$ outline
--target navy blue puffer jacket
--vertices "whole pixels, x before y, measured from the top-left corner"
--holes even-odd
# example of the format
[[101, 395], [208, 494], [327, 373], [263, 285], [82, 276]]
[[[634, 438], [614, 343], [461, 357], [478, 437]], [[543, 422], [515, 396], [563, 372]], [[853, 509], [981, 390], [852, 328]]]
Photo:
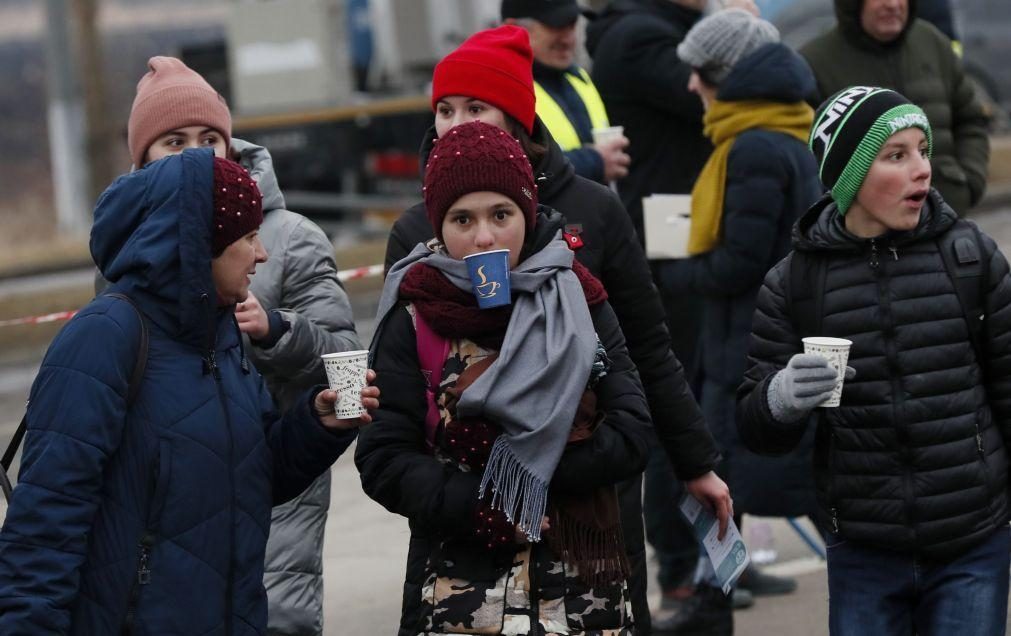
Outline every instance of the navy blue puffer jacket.
[[151, 335], [146, 370], [137, 398], [127, 406], [128, 382], [137, 357], [140, 323], [127, 303], [101, 295], [84, 309], [55, 337], [29, 395], [28, 430], [19, 480], [0, 537], [0, 633], [8, 636], [36, 634], [263, 634], [266, 626], [266, 600], [262, 584], [263, 561], [272, 505], [295, 496], [332, 463], [355, 437], [353, 433], [334, 434], [323, 428], [310, 409], [311, 391], [281, 421], [257, 372], [244, 361], [233, 313], [218, 309], [211, 274], [212, 154], [204, 149], [165, 159], [118, 179], [98, 201], [91, 241], [92, 255], [114, 290], [128, 294], [141, 308]]
[[[706, 421], [716, 438], [726, 461], [722, 475], [729, 481], [737, 510], [763, 516], [799, 516], [815, 512], [817, 506], [810, 471], [811, 437], [801, 446], [808, 452], [774, 460], [751, 453], [739, 441], [734, 420], [736, 392], [746, 369], [746, 354], [756, 300], [765, 273], [789, 252], [791, 227], [818, 198], [821, 192], [815, 159], [805, 143], [783, 132], [757, 127], [741, 132], [734, 141], [727, 161], [721, 241], [713, 250], [694, 257], [664, 262], [656, 267], [658, 285], [671, 295], [700, 295], [704, 298], [701, 340], [703, 383], [701, 402]], [[727, 103], [800, 103], [815, 83], [805, 61], [782, 43], [764, 45], [739, 61], [721, 85], [716, 98]]]

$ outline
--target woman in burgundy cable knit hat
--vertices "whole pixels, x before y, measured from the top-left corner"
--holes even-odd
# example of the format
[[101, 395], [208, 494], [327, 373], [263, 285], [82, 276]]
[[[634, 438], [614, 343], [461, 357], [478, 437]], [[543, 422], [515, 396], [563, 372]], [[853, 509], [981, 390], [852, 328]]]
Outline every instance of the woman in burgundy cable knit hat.
[[[263, 218], [261, 191], [245, 169], [206, 150], [189, 150], [118, 178], [103, 194], [96, 207], [91, 237], [91, 253], [111, 287], [71, 319], [51, 344], [31, 391], [22, 464], [0, 536], [0, 634], [267, 634], [267, 601], [262, 581], [271, 507], [297, 496], [338, 458], [369, 418], [336, 419], [336, 392], [319, 386], [304, 392], [282, 418], [277, 412], [262, 378], [245, 357], [234, 312], [249, 292], [250, 277], [268, 258], [258, 234]], [[361, 404], [369, 410], [378, 406], [378, 389], [369, 386], [361, 392]]]
[[[603, 286], [575, 258], [563, 236], [561, 215], [540, 205], [529, 160], [517, 141], [502, 128], [474, 121], [454, 128], [437, 141], [425, 170], [425, 207], [436, 239], [418, 247], [389, 272], [379, 305], [380, 324], [372, 347], [379, 388], [390, 397], [374, 415], [374, 424], [361, 432], [355, 457], [366, 493], [391, 511], [408, 517], [412, 530], [400, 629], [401, 636], [435, 633], [632, 633], [625, 586], [628, 574], [615, 483], [641, 471], [648, 453], [650, 423], [643, 392]], [[510, 305], [479, 309], [463, 258], [476, 253], [508, 249]]]
[[[128, 124], [128, 145], [134, 167], [138, 169], [188, 148], [212, 148], [216, 156], [234, 159], [250, 172], [262, 191], [264, 220], [259, 236], [270, 253], [279, 255], [259, 268], [245, 300], [237, 305], [236, 316], [246, 344], [246, 354], [260, 372], [280, 409], [287, 408], [309, 387], [326, 380], [321, 354], [363, 349], [356, 333], [349, 297], [340, 284], [331, 241], [314, 222], [287, 208], [268, 149], [232, 136], [232, 116], [226, 103], [202, 76], [174, 57], [157, 56], [148, 59], [147, 71], [139, 81]], [[296, 499], [274, 510], [268, 542], [264, 579], [270, 609], [268, 627], [271, 633], [323, 636], [323, 555], [324, 533], [330, 500], [330, 473], [326, 472]]]

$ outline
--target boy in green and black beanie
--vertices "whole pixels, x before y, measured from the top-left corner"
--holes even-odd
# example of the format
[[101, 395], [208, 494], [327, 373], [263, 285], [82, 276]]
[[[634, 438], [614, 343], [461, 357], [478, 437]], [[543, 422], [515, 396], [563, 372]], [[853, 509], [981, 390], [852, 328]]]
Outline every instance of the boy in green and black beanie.
[[[832, 635], [1004, 634], [1007, 615], [1009, 555], [1008, 442], [1011, 438], [1011, 282], [1007, 261], [992, 239], [956, 214], [931, 187], [931, 129], [924, 113], [895, 91], [872, 87], [852, 87], [834, 95], [817, 111], [809, 142], [828, 193], [795, 225], [792, 253], [768, 273], [758, 298], [746, 377], [738, 393], [738, 428], [744, 443], [757, 452], [782, 455], [798, 444], [808, 426], [816, 426], [815, 472], [822, 530], [827, 535], [831, 630]], [[827, 336], [852, 340], [840, 407], [817, 408], [831, 393], [838, 376], [823, 357], [803, 354], [802, 336]]]

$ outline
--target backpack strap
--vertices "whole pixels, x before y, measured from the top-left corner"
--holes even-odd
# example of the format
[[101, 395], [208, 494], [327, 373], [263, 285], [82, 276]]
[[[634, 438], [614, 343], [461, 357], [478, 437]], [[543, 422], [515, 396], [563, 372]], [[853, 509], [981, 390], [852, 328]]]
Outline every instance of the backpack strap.
[[986, 323], [985, 304], [986, 294], [989, 288], [989, 269], [983, 258], [983, 243], [978, 227], [972, 222], [959, 220], [946, 232], [935, 240], [947, 273], [953, 284], [967, 325], [971, 344], [981, 370], [985, 370], [985, 350], [984, 335]]
[[827, 259], [810, 252], [793, 250], [789, 256], [788, 271], [788, 281], [785, 292], [788, 314], [800, 338], [821, 335], [824, 310], [825, 285], [827, 272]]
[[[149, 337], [147, 325], [142, 313], [132, 299], [123, 293], [111, 292], [105, 295], [125, 301], [133, 308], [140, 322], [141, 328], [136, 361], [128, 384], [127, 401], [128, 408], [134, 402], [140, 387], [146, 367]], [[0, 488], [6, 501], [10, 501], [13, 488], [7, 473], [20, 447], [27, 430], [27, 410], [0, 460]]]
[[427, 408], [425, 420], [425, 436], [426, 442], [430, 448], [434, 447], [436, 430], [441, 419], [436, 400], [437, 391], [441, 383], [443, 368], [448, 357], [450, 348], [449, 340], [434, 332], [423, 318], [420, 312], [415, 309], [411, 312], [414, 318], [419, 362], [420, 369], [426, 380], [426, 396]]

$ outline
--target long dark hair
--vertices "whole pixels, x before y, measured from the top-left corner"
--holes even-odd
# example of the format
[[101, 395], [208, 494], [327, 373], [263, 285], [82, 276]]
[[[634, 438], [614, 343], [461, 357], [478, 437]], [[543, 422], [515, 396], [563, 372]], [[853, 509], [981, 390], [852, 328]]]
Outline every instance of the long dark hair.
[[517, 140], [535, 169], [546, 155], [548, 150], [547, 146], [534, 141], [524, 126], [509, 114], [503, 113], [508, 127], [507, 131]]

